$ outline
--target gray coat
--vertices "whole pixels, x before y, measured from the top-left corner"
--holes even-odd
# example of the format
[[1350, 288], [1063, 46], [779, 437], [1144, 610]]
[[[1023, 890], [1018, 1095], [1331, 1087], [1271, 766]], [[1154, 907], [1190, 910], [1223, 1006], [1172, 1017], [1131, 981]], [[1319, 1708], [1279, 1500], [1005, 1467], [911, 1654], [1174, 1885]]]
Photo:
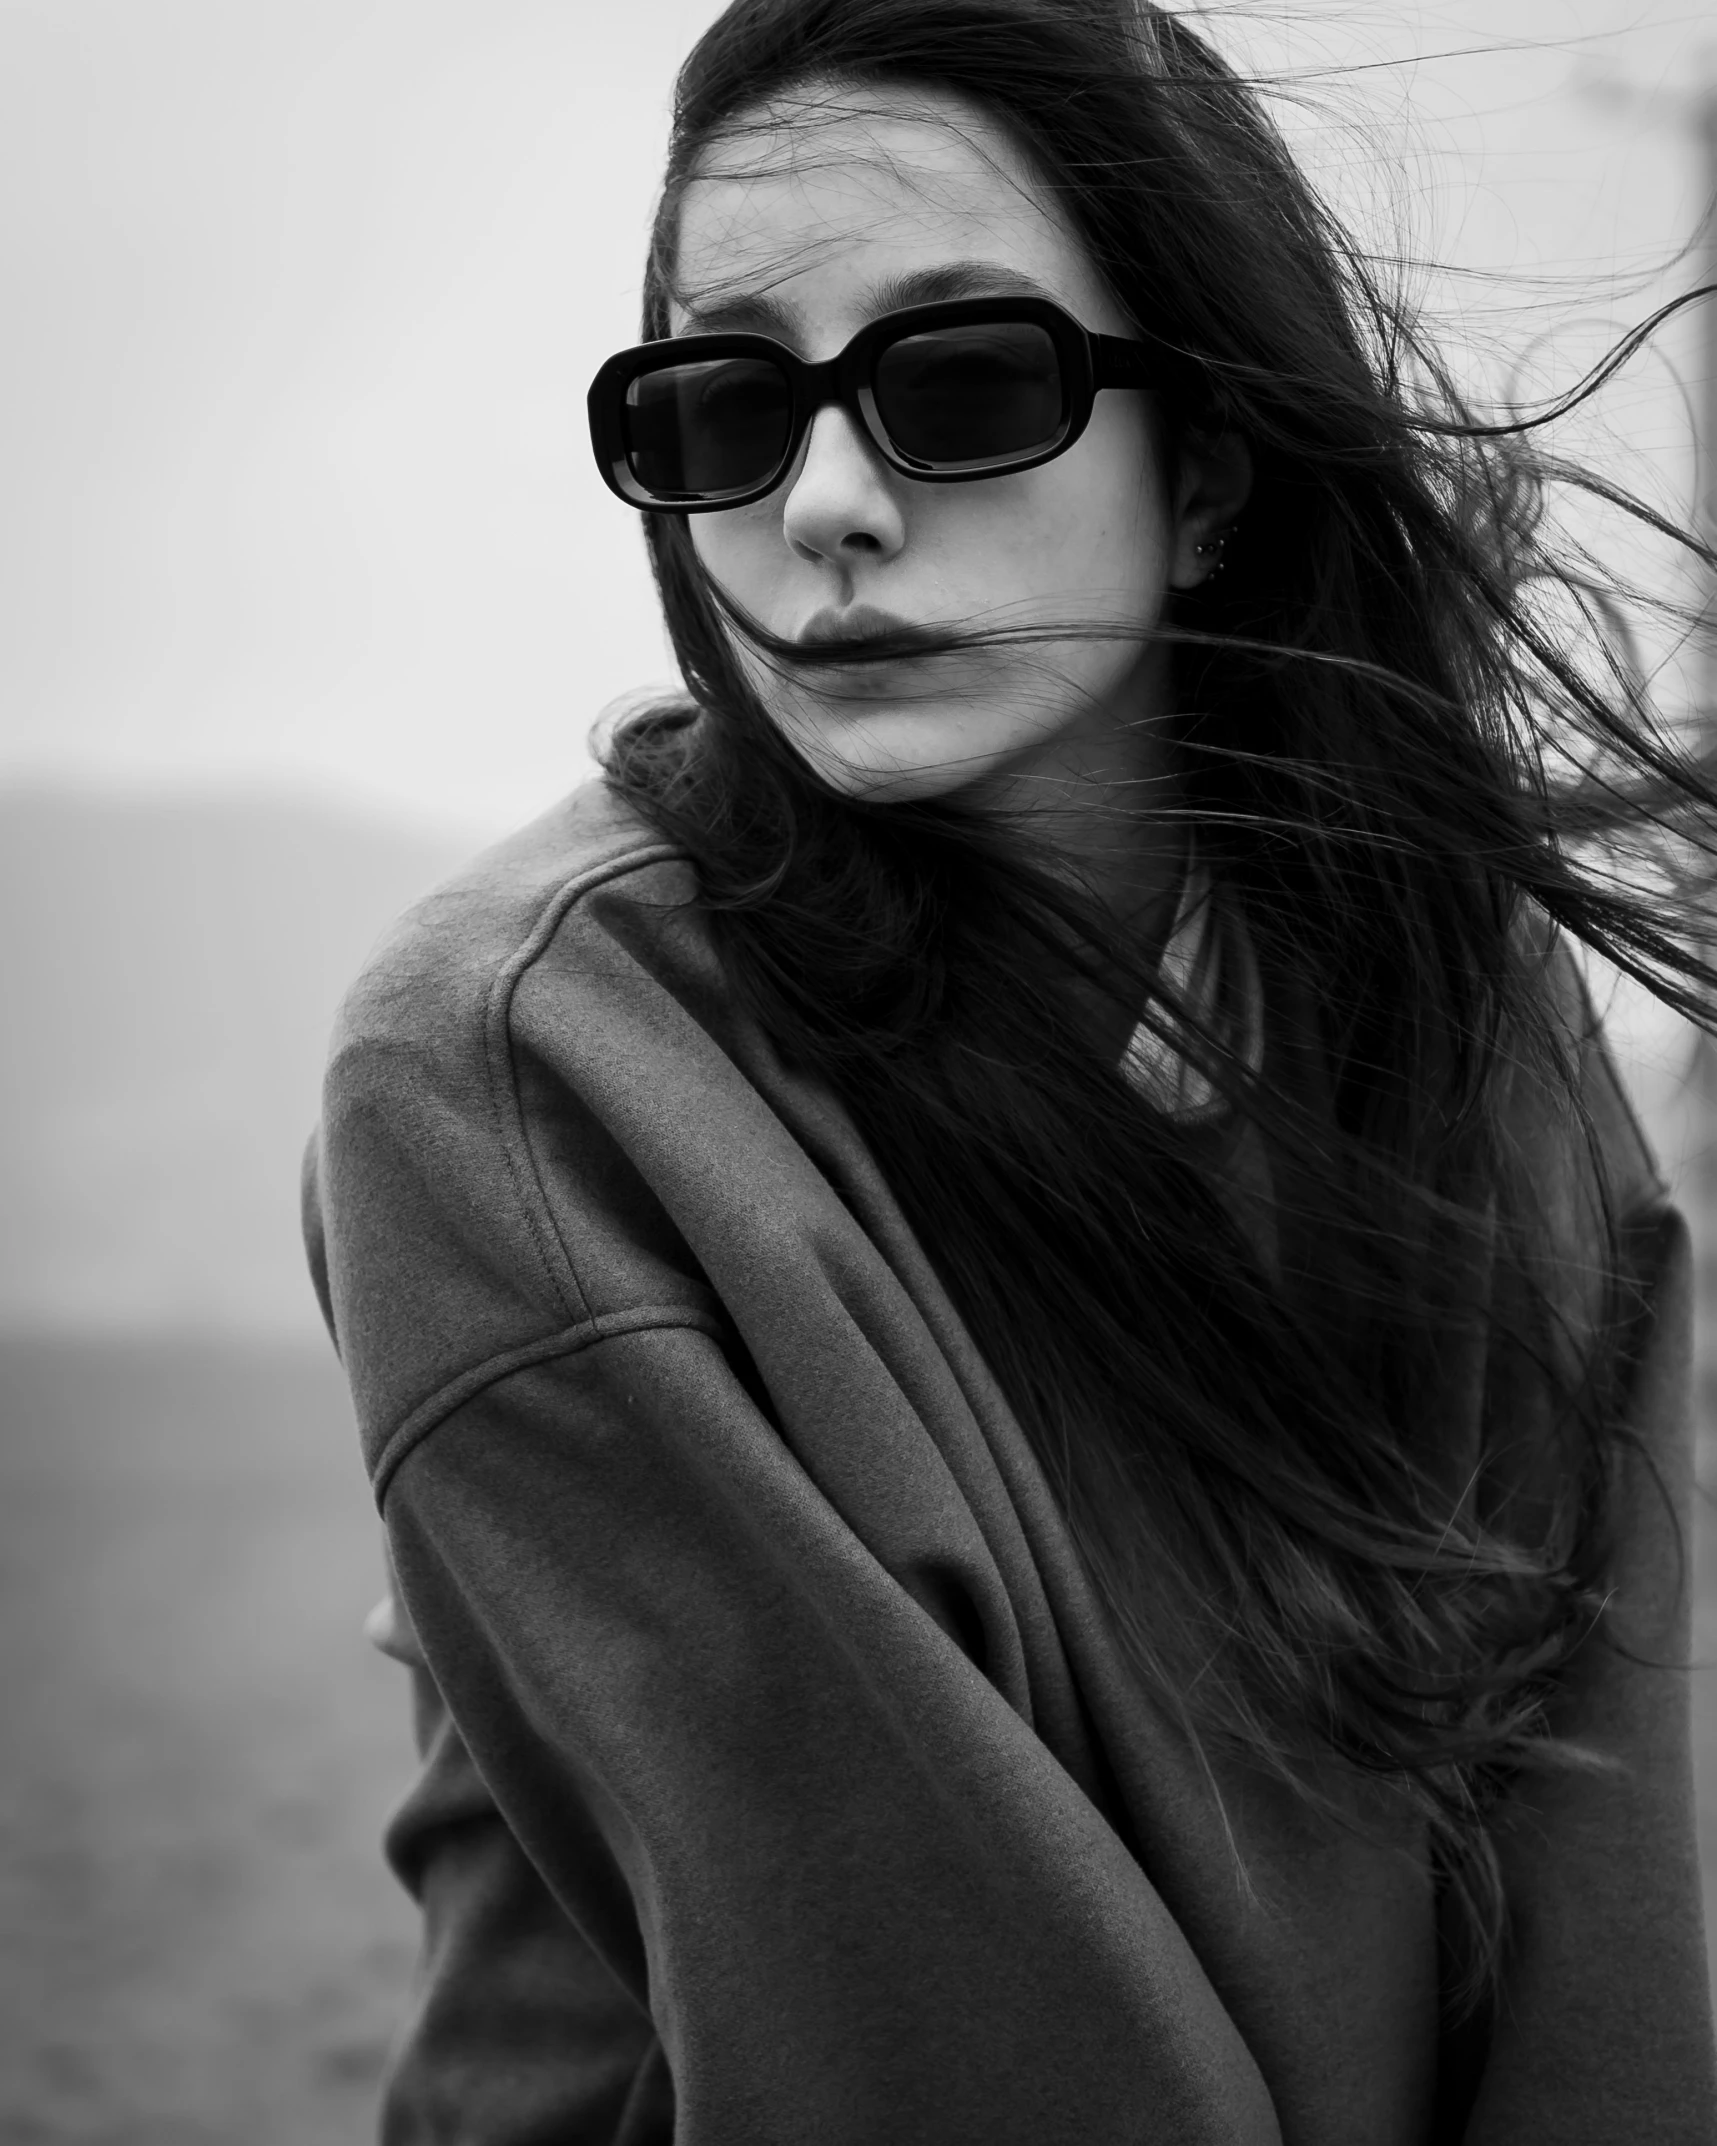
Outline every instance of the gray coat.
[[[594, 783], [416, 908], [375, 957], [341, 1012], [307, 1183], [311, 1259], [350, 1383], [402, 1600], [394, 1647], [413, 1663], [423, 1771], [390, 1830], [389, 1853], [426, 1917], [421, 1989], [386, 2091], [385, 2139], [508, 2146], [680, 2140], [682, 2146], [1045, 2146], [1268, 2146], [1530, 2146], [1717, 2141], [1717, 2101], [1693, 1824], [1686, 1675], [1593, 1644], [1565, 1679], [1557, 1726], [1622, 1764], [1524, 1780], [1497, 1821], [1513, 1929], [1500, 2026], [1476, 2042], [1440, 2032], [1436, 1889], [1417, 1827], [1329, 1829], [1268, 1781], [1224, 1776], [1221, 1800], [1127, 1675], [1034, 1456], [852, 1126], [737, 1017], [687, 894], [690, 867]], [[1630, 1341], [1630, 1421], [1685, 1518], [1688, 1483], [1688, 1243], [1594, 1034], [1590, 1087], [1643, 1307]], [[1670, 1511], [1637, 1461], [1626, 1479], [1616, 1623], [1638, 1654], [1683, 1661], [1689, 1614]]]

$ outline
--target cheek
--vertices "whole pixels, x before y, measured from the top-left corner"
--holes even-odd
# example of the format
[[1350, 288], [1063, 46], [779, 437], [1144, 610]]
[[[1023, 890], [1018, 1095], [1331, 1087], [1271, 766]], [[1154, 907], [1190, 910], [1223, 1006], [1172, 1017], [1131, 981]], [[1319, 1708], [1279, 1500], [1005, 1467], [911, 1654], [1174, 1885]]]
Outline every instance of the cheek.
[[963, 499], [950, 487], [942, 555], [958, 583], [978, 583], [989, 600], [1050, 605], [1073, 616], [1099, 615], [1148, 627], [1162, 612], [1170, 561], [1168, 504], [1156, 442], [1135, 397], [1101, 396], [1086, 431], [1068, 453], [1019, 477], [973, 486]]
[[731, 584], [734, 554], [737, 548], [736, 533], [731, 525], [735, 517], [723, 513], [688, 517], [692, 548], [701, 566], [724, 584]]
[[783, 545], [778, 511], [771, 517], [767, 501], [748, 508], [689, 517], [693, 549], [704, 570], [741, 604], [761, 614], [767, 613], [769, 596], [790, 563]]
[[1135, 394], [1099, 394], [1087, 430], [1073, 450], [1053, 466], [1078, 513], [1066, 536], [1070, 551], [1099, 585], [1126, 596], [1128, 608], [1144, 619], [1154, 620], [1162, 607], [1169, 563], [1170, 519], [1162, 456], [1143, 404]]

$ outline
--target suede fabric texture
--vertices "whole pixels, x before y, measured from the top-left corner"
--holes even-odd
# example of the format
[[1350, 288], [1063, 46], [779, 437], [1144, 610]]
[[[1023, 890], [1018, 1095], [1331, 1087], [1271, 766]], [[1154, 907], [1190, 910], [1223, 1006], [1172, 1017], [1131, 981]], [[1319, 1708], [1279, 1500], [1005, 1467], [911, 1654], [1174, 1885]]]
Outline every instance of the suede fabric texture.
[[[1695, 1848], [1685, 1673], [1589, 1646], [1567, 1681], [1558, 1726], [1621, 1761], [1616, 1771], [1525, 1780], [1498, 1821], [1516, 1936], [1495, 2035], [1440, 2032], [1437, 1898], [1420, 1833], [1355, 1784], [1363, 1831], [1328, 1826], [1267, 1780], [1204, 1773], [1128, 1678], [1034, 1455], [848, 1119], [737, 1016], [689, 895], [690, 870], [598, 780], [418, 906], [383, 944], [342, 1008], [306, 1180], [306, 1233], [322, 1302], [348, 1375], [401, 1605], [391, 1647], [412, 1665], [422, 1772], [390, 1827], [388, 1853], [425, 1915], [419, 1990], [383, 2094], [385, 2142], [759, 2146], [1078, 2142], [1078, 2146], [1712, 2145], [1717, 2098]], [[1689, 1491], [1687, 1241], [1594, 1033], [1590, 1083], [1642, 1305], [1627, 1346], [1631, 1420], [1658, 1471], [1630, 1462], [1616, 1615], [1636, 1652], [1684, 1661], [1689, 1601], [1675, 1546]]]

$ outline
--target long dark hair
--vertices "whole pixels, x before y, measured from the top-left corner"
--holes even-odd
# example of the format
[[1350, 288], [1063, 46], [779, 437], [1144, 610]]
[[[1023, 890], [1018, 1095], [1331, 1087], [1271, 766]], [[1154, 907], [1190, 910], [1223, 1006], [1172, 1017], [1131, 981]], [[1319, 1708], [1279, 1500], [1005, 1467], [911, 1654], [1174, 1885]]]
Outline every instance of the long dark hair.
[[[1506, 1933], [1485, 1812], [1521, 1767], [1581, 1761], [1546, 1731], [1558, 1670], [1603, 1622], [1618, 1452], [1617, 1342], [1634, 1306], [1553, 954], [1567, 932], [1704, 1022], [1717, 976], [1641, 885], [1593, 860], [1649, 836], [1661, 891], [1703, 842], [1711, 785], [1648, 708], [1613, 640], [1579, 659], [1566, 620], [1599, 618], [1602, 592], [1554, 563], [1542, 534], [1543, 462], [1520, 425], [1478, 424], [1407, 309], [1314, 196], [1253, 95], [1191, 29], [1144, 0], [736, 0], [685, 62], [646, 287], [644, 333], [667, 334], [680, 197], [700, 158], [783, 92], [869, 84], [949, 89], [1000, 121], [1027, 153], [1129, 316], [1194, 360], [1196, 386], [1170, 405], [1173, 438], [1232, 427], [1250, 443], [1257, 480], [1224, 575], [1174, 608], [1177, 797], [1224, 902], [1247, 921], [1268, 1020], [1318, 1072], [1314, 1091], [1238, 1054], [1022, 836], [946, 802], [893, 805], [840, 798], [783, 740], [748, 685], [737, 647], [791, 660], [703, 574], [682, 517], [649, 517], [651, 557], [689, 698], [620, 723], [603, 747], [609, 779], [688, 852], [737, 995], [790, 1063], [827, 1084], [849, 1109], [1034, 1444], [1133, 1668], [1210, 1760], [1263, 1766], [1327, 1811], [1332, 1751], [1421, 1813], [1454, 1915], [1444, 1983], [1456, 2017], [1494, 1988]], [[1144, 1098], [1084, 1040], [1073, 984], [1118, 975], [1228, 1102], [1225, 1116], [1189, 1123]], [[1529, 1090], [1584, 1172], [1580, 1260], [1558, 1243], [1503, 1122]], [[1267, 1255], [1235, 1195], [1236, 1155], [1255, 1136], [1269, 1150], [1274, 1246]], [[1571, 1299], [1574, 1263], [1599, 1285]]]

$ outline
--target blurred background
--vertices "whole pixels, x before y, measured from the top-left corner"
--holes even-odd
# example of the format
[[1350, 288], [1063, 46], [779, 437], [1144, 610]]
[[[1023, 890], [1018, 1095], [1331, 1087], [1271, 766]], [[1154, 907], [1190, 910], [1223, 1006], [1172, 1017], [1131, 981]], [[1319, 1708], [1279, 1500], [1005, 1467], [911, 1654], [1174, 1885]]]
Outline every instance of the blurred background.
[[[21, 2141], [357, 2146], [409, 1985], [414, 1923], [376, 1844], [412, 1766], [402, 1676], [359, 1636], [380, 1581], [378, 1531], [297, 1246], [296, 1175], [336, 1000], [389, 917], [470, 853], [584, 779], [589, 723], [615, 694], [671, 676], [634, 522], [600, 488], [583, 434], [583, 386], [604, 354], [635, 338], [639, 273], [674, 64], [717, 8], [699, 0], [0, 0], [0, 916], [0, 1720], [0, 2138]], [[1709, 14], [1679, 0], [1399, 0], [1198, 10], [1225, 52], [1270, 80], [1276, 114], [1337, 204], [1379, 252], [1404, 259], [1475, 390], [1501, 396], [1569, 385], [1620, 330], [1699, 276], [1717, 125]], [[1717, 325], [1676, 321], [1565, 438], [1685, 520]], [[1661, 1151], [1703, 1214], [1708, 1079], [1683, 1032], [1623, 994], [1612, 1015], [1619, 1049]], [[1716, 1733], [1705, 1673], [1697, 1681], [1710, 1869], [1717, 1872]], [[1632, 539], [1635, 572], [1668, 586], [1681, 569]], [[1693, 684], [1663, 647], [1665, 699], [1684, 706]], [[1702, 1611], [1701, 1659], [1717, 1654], [1717, 1616]]]

